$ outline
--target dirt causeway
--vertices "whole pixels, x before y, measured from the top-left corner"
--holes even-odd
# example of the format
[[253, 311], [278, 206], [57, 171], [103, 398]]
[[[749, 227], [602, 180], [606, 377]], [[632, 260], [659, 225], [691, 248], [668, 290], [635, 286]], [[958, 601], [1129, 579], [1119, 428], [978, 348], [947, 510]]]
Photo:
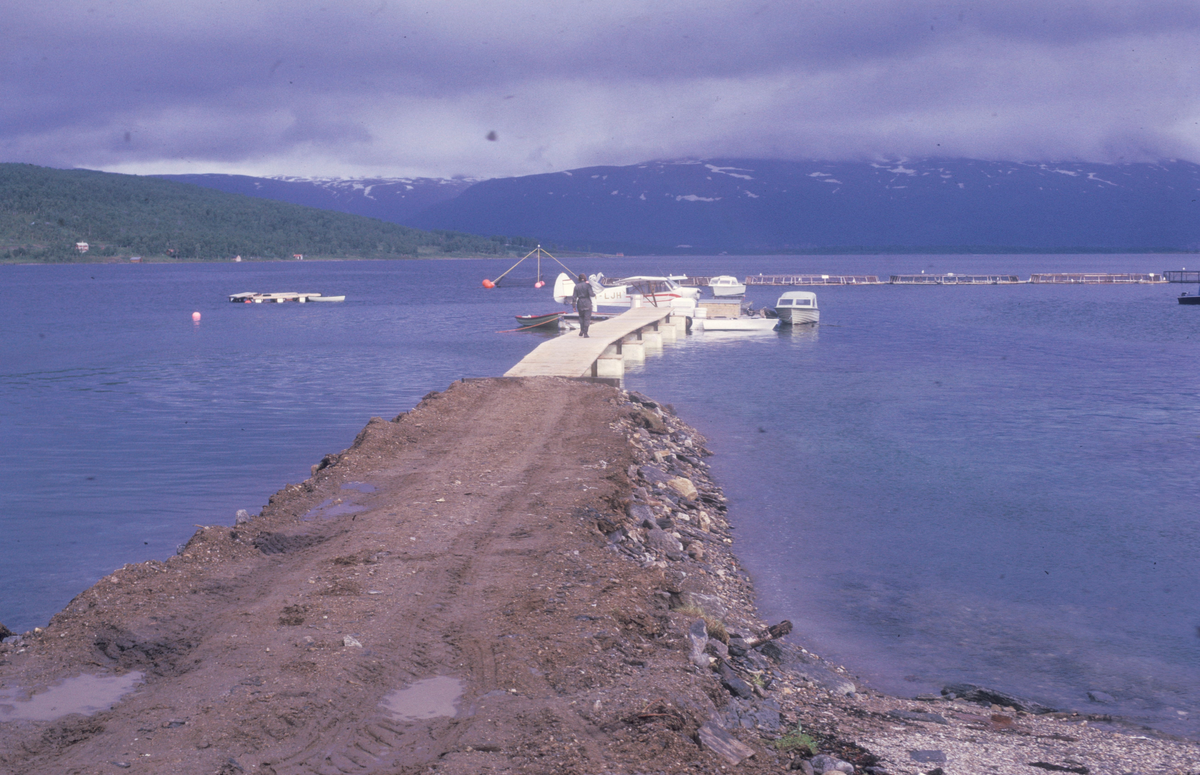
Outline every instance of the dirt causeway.
[[[391, 421], [373, 417], [349, 449], [317, 462], [311, 479], [282, 488], [258, 515], [243, 515], [232, 525], [202, 527], [170, 560], [124, 566], [79, 595], [45, 627], [0, 644], [0, 773], [88, 773], [714, 773], [845, 772], [878, 773], [1200, 773], [1200, 747], [1137, 730], [1098, 729], [1113, 719], [1037, 712], [1000, 698], [902, 700], [863, 691], [846, 672], [791, 644], [790, 624], [758, 621], [750, 581], [737, 563], [724, 498], [708, 474], [703, 439], [662, 405], [608, 386], [553, 378], [460, 381]], [[80, 676], [125, 687], [93, 708], [80, 705]]]

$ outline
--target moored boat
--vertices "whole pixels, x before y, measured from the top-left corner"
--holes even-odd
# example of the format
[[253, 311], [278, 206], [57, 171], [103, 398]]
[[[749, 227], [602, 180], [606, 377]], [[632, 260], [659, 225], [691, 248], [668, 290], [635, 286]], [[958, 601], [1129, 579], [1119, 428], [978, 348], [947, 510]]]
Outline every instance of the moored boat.
[[819, 311], [815, 293], [803, 291], [786, 292], [779, 297], [775, 307], [775, 311], [782, 325], [793, 325], [813, 323], [819, 323]]
[[566, 314], [563, 310], [555, 312], [537, 315], [519, 315], [515, 316], [522, 328], [536, 328], [557, 329], [561, 320]]
[[702, 300], [698, 302], [697, 313], [693, 321], [693, 329], [698, 331], [715, 332], [741, 332], [770, 331], [775, 329], [779, 322], [772, 309], [766, 308], [754, 310], [752, 304], [743, 300], [727, 299]]
[[746, 332], [769, 331], [775, 330], [778, 326], [780, 321], [776, 318], [753, 316], [740, 316], [736, 318], [697, 318], [693, 323], [697, 329], [707, 332]]
[[726, 275], [711, 277], [708, 282], [708, 286], [715, 298], [724, 297], [741, 296], [745, 294], [746, 290], [746, 286], [735, 277]]

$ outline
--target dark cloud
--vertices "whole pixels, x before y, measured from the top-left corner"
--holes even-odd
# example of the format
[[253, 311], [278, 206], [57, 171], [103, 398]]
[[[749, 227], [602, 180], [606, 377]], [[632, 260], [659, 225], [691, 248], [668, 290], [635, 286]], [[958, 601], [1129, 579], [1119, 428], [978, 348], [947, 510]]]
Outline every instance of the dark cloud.
[[1200, 159], [1200, 65], [1194, 53], [1200, 40], [1200, 5], [1193, 2], [937, 2], [933, 0], [813, 0], [644, 3], [510, 0], [504, 3], [418, 2], [224, 2], [220, 0], [38, 3], [22, 0], [6, 11], [6, 43], [0, 64], [0, 159], [142, 172], [205, 168], [261, 174], [516, 174], [600, 163], [630, 163], [653, 157], [701, 155], [854, 158], [956, 154], [991, 158], [1120, 160], [1176, 157]]

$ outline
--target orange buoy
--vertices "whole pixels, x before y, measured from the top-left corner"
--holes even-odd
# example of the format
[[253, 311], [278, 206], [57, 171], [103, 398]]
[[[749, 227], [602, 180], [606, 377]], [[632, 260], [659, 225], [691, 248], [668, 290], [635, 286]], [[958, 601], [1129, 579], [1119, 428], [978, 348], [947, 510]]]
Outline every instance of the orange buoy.
[[544, 281], [538, 280], [534, 285], [534, 287], [539, 289], [543, 287], [546, 283]]
[[489, 279], [484, 279], [482, 282], [483, 287], [491, 289], [495, 287], [495, 283]]
[[201, 313], [197, 311], [192, 313], [192, 320], [195, 322], [199, 322], [201, 319]]

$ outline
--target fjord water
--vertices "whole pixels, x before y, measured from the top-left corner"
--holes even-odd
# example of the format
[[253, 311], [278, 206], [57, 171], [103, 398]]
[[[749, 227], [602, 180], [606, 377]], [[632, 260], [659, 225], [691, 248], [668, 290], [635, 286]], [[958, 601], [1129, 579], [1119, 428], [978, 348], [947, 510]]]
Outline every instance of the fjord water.
[[[627, 374], [626, 385], [669, 403], [710, 438], [715, 472], [729, 494], [739, 553], [755, 579], [764, 616], [796, 622], [794, 640], [840, 662], [878, 689], [911, 696], [964, 680], [1071, 709], [1125, 715], [1165, 730], [1200, 738], [1200, 540], [1195, 519], [1200, 455], [1200, 309], [1175, 304], [1177, 285], [903, 287], [818, 287], [822, 325], [759, 335], [692, 335]], [[461, 377], [498, 376], [541, 341], [540, 334], [495, 333], [515, 326], [513, 315], [554, 309], [547, 289], [481, 289], [479, 281], [505, 270], [509, 262], [483, 260], [182, 265], [4, 266], [0, 332], [0, 620], [16, 631], [43, 624], [75, 594], [123, 563], [168, 556], [200, 524], [232, 524], [237, 508], [255, 513], [284, 483], [302, 481], [322, 455], [346, 448], [370, 416], [391, 417]], [[575, 271], [626, 273], [1006, 273], [1065, 271], [1159, 272], [1188, 261], [1178, 256], [860, 256], [571, 259]], [[226, 296], [244, 290], [346, 293], [343, 304], [232, 305]], [[750, 287], [757, 306], [772, 304], [778, 289]]]

